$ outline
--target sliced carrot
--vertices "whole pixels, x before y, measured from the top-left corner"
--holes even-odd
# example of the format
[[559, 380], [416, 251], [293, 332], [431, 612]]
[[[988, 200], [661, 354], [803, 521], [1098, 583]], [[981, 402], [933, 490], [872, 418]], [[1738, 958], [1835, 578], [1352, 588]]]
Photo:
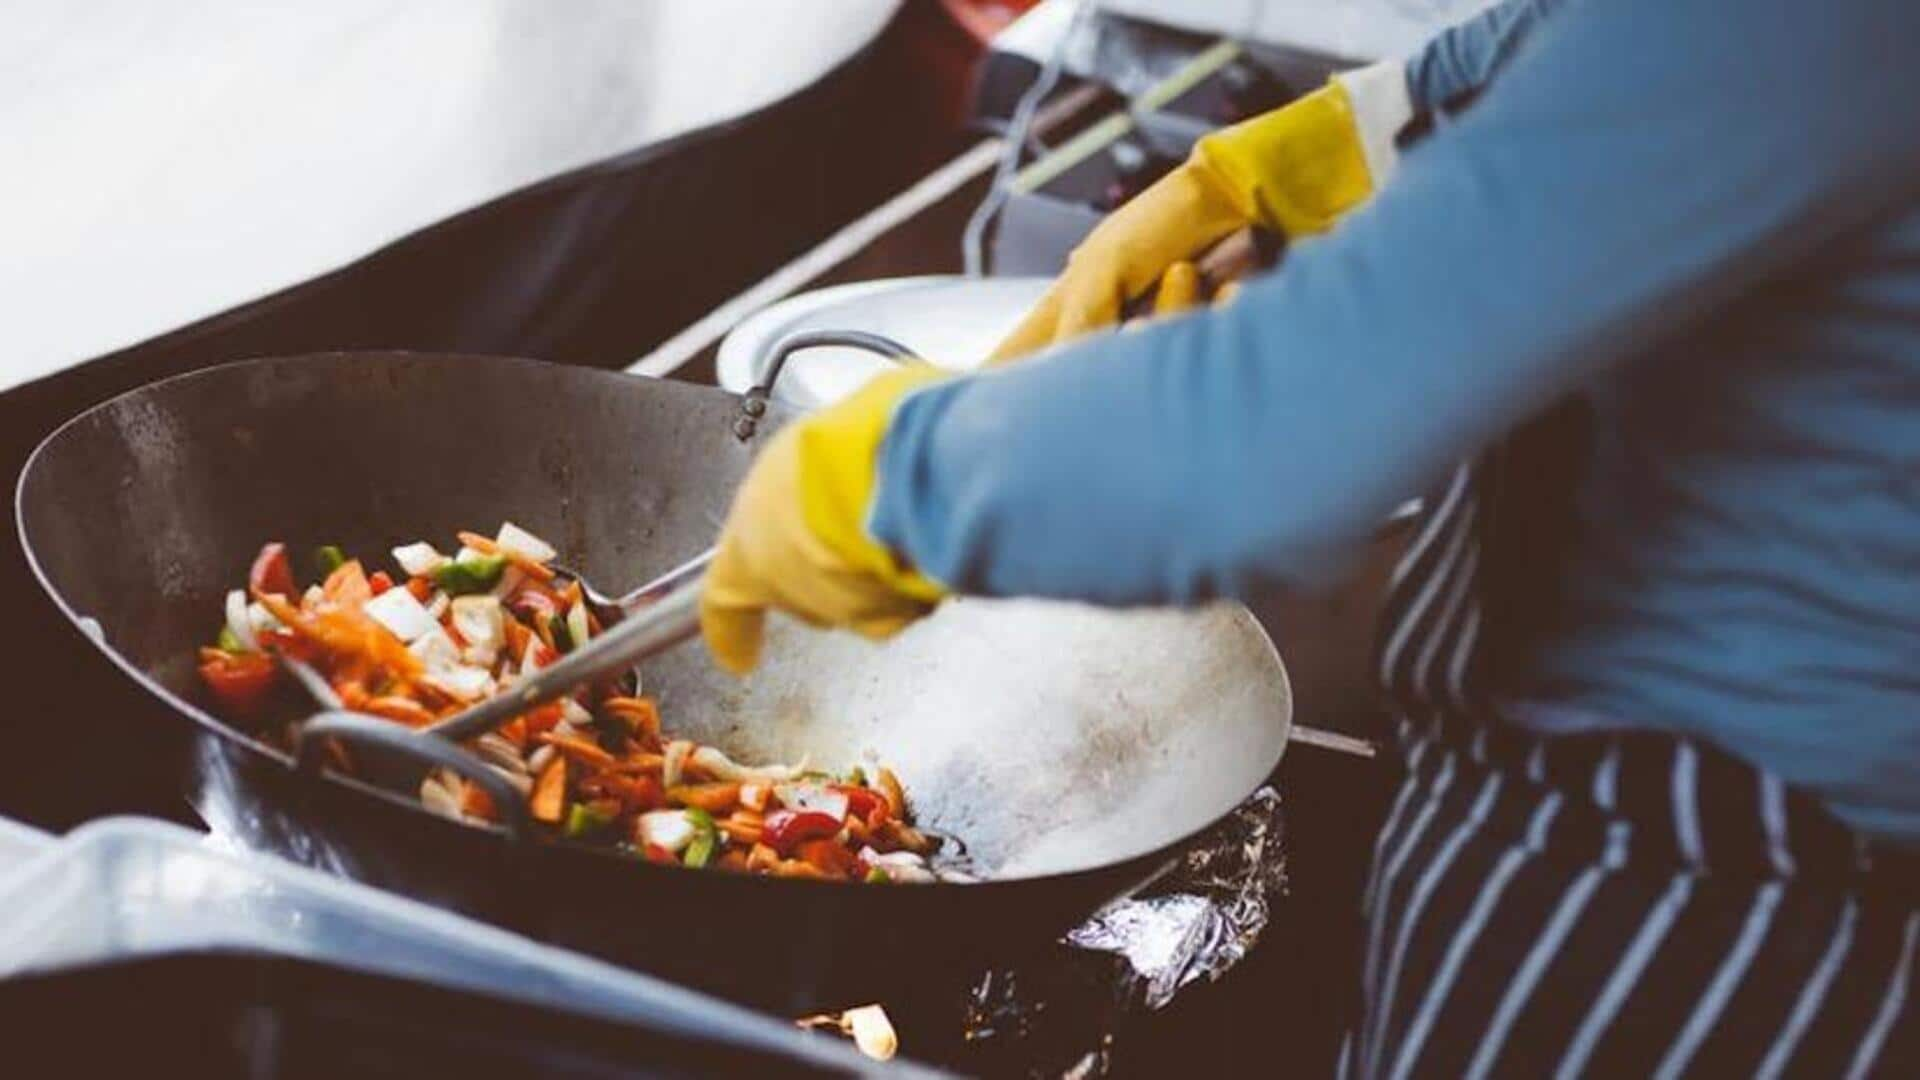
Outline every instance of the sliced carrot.
[[895, 818], [904, 818], [906, 811], [906, 801], [903, 787], [897, 777], [889, 768], [882, 766], [876, 770], [877, 786], [887, 802], [890, 814]]
[[498, 729], [498, 733], [512, 743], [516, 748], [524, 751], [529, 738], [528, 724], [525, 716], [517, 716], [504, 724]]
[[485, 555], [504, 555], [510, 564], [532, 579], [544, 583], [554, 579], [557, 573], [545, 564], [531, 558], [516, 550], [502, 548], [493, 540], [476, 533], [461, 531], [456, 534], [459, 540], [466, 546]]
[[496, 820], [497, 812], [491, 797], [477, 784], [467, 782], [462, 785], [462, 795], [460, 807], [462, 813], [490, 820]]
[[759, 872], [770, 870], [779, 864], [780, 858], [776, 850], [763, 842], [753, 844], [748, 856], [748, 867], [750, 871]]
[[507, 655], [516, 658], [524, 655], [527, 643], [533, 635], [531, 631], [516, 618], [507, 618], [503, 620], [504, 640]]
[[620, 759], [616, 767], [620, 772], [630, 775], [641, 775], [650, 774], [658, 776], [664, 773], [664, 755], [645, 752], [627, 754]]
[[332, 571], [322, 584], [322, 595], [328, 600], [341, 605], [357, 608], [373, 597], [371, 584], [359, 559], [346, 561]]
[[747, 853], [736, 847], [727, 849], [720, 855], [716, 864], [719, 868], [738, 873], [745, 873], [749, 870]]
[[419, 601], [424, 604], [430, 600], [434, 590], [434, 586], [430, 579], [424, 576], [415, 575], [406, 582], [406, 589]]
[[738, 844], [751, 845], [762, 843], [764, 829], [760, 825], [744, 823], [729, 819], [716, 822], [716, 826]]
[[788, 878], [826, 879], [831, 875], [810, 863], [797, 859], [777, 861], [769, 870], [773, 877]]
[[618, 762], [611, 754], [596, 744], [580, 738], [549, 731], [536, 736], [538, 740], [554, 747], [562, 754], [572, 758], [584, 765], [605, 769], [615, 766]]
[[845, 824], [850, 845], [856, 848], [867, 846], [870, 840], [870, 829], [867, 823], [856, 816], [850, 814], [846, 819]]
[[616, 696], [605, 699], [601, 704], [603, 710], [623, 721], [636, 736], [658, 738], [661, 730], [659, 711], [654, 701], [647, 697]]
[[557, 700], [541, 705], [521, 715], [525, 721], [530, 735], [537, 736], [550, 731], [564, 718], [563, 708]]
[[371, 698], [359, 707], [363, 711], [416, 728], [430, 725], [436, 718], [434, 713], [412, 699], [396, 695], [384, 695]]
[[529, 811], [536, 820], [549, 823], [559, 823], [564, 807], [567, 772], [565, 756], [556, 754], [537, 777], [529, 799]]
[[740, 784], [729, 782], [715, 782], [689, 785], [679, 785], [666, 790], [669, 800], [717, 814], [730, 810], [739, 800]]
[[801, 843], [795, 851], [800, 859], [829, 877], [851, 877], [858, 862], [856, 856], [835, 839], [819, 839]]

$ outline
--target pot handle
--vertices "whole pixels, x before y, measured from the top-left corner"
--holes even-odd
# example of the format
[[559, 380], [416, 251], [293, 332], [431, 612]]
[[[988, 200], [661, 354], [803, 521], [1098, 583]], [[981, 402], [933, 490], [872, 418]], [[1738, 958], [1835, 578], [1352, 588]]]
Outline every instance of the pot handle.
[[897, 363], [925, 363], [923, 359], [906, 346], [893, 339], [872, 332], [849, 330], [811, 330], [791, 333], [774, 345], [761, 378], [742, 396], [740, 414], [734, 425], [734, 434], [743, 441], [754, 437], [759, 419], [766, 413], [773, 388], [792, 354], [805, 349], [817, 347], [850, 347], [865, 350]]
[[325, 738], [337, 738], [344, 742], [376, 746], [432, 766], [445, 767], [482, 788], [491, 799], [510, 840], [518, 841], [528, 834], [529, 821], [524, 797], [510, 782], [477, 757], [453, 742], [409, 729], [390, 720], [343, 710], [331, 710], [317, 713], [301, 725], [294, 747], [296, 768], [316, 776], [321, 771]]

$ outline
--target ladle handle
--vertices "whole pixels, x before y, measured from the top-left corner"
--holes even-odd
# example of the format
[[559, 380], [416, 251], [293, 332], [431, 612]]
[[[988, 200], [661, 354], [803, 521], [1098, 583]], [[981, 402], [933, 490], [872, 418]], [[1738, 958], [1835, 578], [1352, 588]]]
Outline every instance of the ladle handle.
[[528, 833], [529, 821], [524, 795], [509, 781], [480, 758], [451, 741], [400, 725], [387, 719], [341, 710], [330, 710], [316, 714], [301, 725], [295, 744], [296, 767], [305, 772], [319, 773], [326, 738], [336, 738], [346, 743], [375, 746], [427, 765], [448, 768], [485, 791], [510, 838], [518, 839]]
[[699, 598], [706, 571], [702, 561], [692, 571], [676, 576], [670, 587], [601, 634], [553, 664], [517, 681], [510, 689], [439, 722], [419, 730], [420, 734], [456, 741], [490, 731], [519, 714], [603, 676], [614, 674], [688, 639], [697, 634]]

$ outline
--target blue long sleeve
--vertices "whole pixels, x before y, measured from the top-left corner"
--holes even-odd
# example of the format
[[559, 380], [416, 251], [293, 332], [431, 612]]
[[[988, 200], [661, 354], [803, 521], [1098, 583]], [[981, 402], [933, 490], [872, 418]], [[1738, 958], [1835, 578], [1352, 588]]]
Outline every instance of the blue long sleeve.
[[1393, 504], [1571, 389], [1585, 394], [1593, 429], [1571, 476], [1565, 549], [1553, 552], [1494, 688], [1524, 724], [1646, 727], [1700, 736], [1816, 795], [1853, 826], [1920, 847], [1920, 389], [1920, 5], [1908, 0], [1571, 0], [1536, 27], [1472, 108], [1405, 156], [1395, 181], [1329, 235], [1294, 248], [1283, 268], [1224, 308], [1082, 343], [1022, 366], [929, 389], [902, 402], [883, 448], [873, 531], [938, 579], [969, 593], [1045, 595], [1111, 604], [1182, 603], [1316, 581], [1341, 564]]
[[1519, 51], [1532, 32], [1562, 6], [1564, 0], [1505, 0], [1438, 34], [1405, 64], [1410, 97], [1417, 112], [1436, 113], [1488, 87], [1496, 75]]
[[1573, 4], [1544, 26], [1473, 111], [1408, 156], [1398, 180], [1328, 237], [1298, 247], [1282, 272], [1252, 286], [1230, 307], [1077, 345], [1047, 360], [929, 390], [902, 405], [886, 443], [873, 529], [937, 578], [963, 591], [1081, 598], [1106, 603], [1188, 602], [1314, 578], [1423, 481], [1558, 395], [1704, 317], [1912, 195], [1915, 178], [1914, 102], [1920, 101], [1920, 7], [1905, 0], [1847, 0], [1819, 6], [1784, 0], [1611, 0]]

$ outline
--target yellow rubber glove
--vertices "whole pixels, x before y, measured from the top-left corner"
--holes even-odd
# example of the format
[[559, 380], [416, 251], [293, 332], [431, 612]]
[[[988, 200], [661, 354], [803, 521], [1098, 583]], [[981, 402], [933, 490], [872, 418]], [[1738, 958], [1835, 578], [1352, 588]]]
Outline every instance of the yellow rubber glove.
[[1392, 137], [1411, 114], [1401, 64], [1390, 62], [1334, 78], [1323, 88], [1288, 105], [1202, 138], [1187, 161], [1108, 216], [1070, 255], [1066, 269], [1023, 322], [992, 354], [989, 363], [1002, 363], [1115, 324], [1130, 301], [1145, 294], [1174, 266], [1241, 228], [1254, 224], [1295, 238], [1323, 232], [1374, 191], [1392, 165]]
[[881, 374], [849, 397], [783, 429], [758, 457], [734, 500], [704, 586], [700, 611], [703, 636], [717, 663], [736, 674], [745, 674], [758, 663], [766, 611], [777, 608], [816, 626], [846, 627], [873, 639], [889, 636], [930, 611], [947, 590], [900, 561], [866, 532], [880, 447], [897, 405], [907, 393], [949, 376], [932, 366], [916, 366]]

